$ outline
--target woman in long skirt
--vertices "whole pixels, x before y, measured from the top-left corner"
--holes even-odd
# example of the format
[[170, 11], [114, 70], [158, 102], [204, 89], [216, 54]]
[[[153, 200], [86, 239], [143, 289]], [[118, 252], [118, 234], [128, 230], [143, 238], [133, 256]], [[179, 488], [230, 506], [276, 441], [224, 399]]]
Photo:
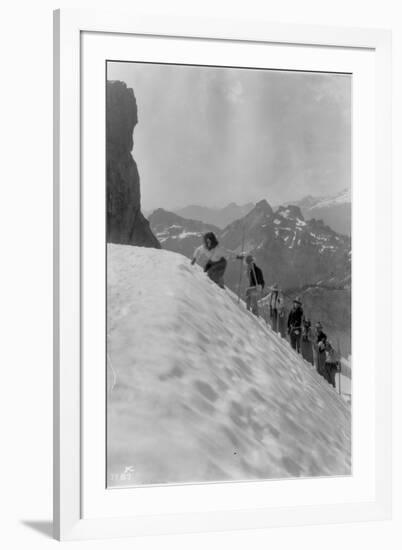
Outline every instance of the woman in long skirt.
[[305, 319], [303, 322], [302, 334], [301, 343], [301, 352], [304, 359], [313, 365], [314, 365], [313, 344], [311, 338], [311, 323], [309, 320]]

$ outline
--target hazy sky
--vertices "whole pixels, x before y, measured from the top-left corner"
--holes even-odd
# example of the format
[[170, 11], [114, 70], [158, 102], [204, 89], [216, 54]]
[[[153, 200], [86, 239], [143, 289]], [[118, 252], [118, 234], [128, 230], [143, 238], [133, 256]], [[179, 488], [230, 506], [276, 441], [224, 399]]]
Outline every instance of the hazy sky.
[[191, 204], [222, 207], [232, 201], [240, 204], [266, 199], [273, 204], [299, 199], [306, 195], [326, 195], [351, 186], [351, 80], [350, 76], [247, 69], [238, 69], [113, 62], [108, 64], [108, 79], [123, 81], [134, 90], [138, 107], [138, 123], [135, 128], [133, 156], [137, 163], [140, 175], [143, 210], [159, 208], [172, 209]]

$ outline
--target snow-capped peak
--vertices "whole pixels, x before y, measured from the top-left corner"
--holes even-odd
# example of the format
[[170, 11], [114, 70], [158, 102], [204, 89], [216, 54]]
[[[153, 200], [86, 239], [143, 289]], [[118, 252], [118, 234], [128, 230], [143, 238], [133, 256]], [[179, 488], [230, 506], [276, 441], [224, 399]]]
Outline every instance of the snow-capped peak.
[[320, 199], [311, 207], [311, 209], [329, 207], [342, 204], [349, 203], [351, 202], [351, 194], [350, 189], [345, 189], [333, 196]]

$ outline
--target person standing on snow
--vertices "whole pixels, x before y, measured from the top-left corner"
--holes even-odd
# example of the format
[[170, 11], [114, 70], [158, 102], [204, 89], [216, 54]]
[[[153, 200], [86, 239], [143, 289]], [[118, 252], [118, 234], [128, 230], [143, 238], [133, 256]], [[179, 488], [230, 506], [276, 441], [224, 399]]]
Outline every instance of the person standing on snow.
[[277, 333], [279, 329], [278, 324], [278, 313], [281, 308], [282, 301], [283, 301], [281, 297], [279, 288], [277, 284], [275, 284], [271, 287], [271, 291], [268, 297], [269, 315], [271, 327]]
[[304, 319], [302, 328], [301, 347], [301, 353], [304, 359], [313, 365], [314, 365], [313, 349], [313, 345], [311, 335], [311, 321], [307, 319]]
[[316, 366], [317, 372], [321, 375], [325, 377], [325, 367], [326, 353], [325, 355], [327, 340], [327, 335], [323, 332], [323, 328], [320, 322], [317, 322], [316, 327], [316, 339], [315, 346]]
[[339, 363], [337, 354], [330, 342], [327, 342], [325, 349], [325, 367], [324, 376], [329, 383], [336, 389], [336, 374], [338, 371], [338, 367]]
[[278, 332], [282, 338], [286, 338], [287, 329], [286, 328], [286, 313], [285, 306], [283, 297], [278, 305]]
[[248, 254], [245, 258], [245, 262], [247, 267], [247, 273], [249, 281], [249, 286], [246, 290], [246, 304], [247, 310], [251, 310], [254, 315], [258, 316], [259, 314], [258, 300], [261, 298], [261, 295], [265, 285], [265, 283], [262, 270], [257, 266], [252, 255]]
[[296, 297], [293, 301], [293, 307], [289, 314], [288, 319], [288, 333], [290, 338], [290, 342], [293, 349], [300, 353], [301, 331], [302, 331], [303, 313], [302, 304], [300, 298]]
[[203, 244], [198, 247], [194, 252], [191, 264], [192, 266], [196, 262], [203, 267], [208, 277], [222, 288], [225, 288], [224, 283], [224, 275], [227, 265], [227, 259], [232, 258], [243, 259], [243, 255], [238, 255], [226, 250], [220, 246], [218, 240], [213, 232], [208, 232], [203, 235]]

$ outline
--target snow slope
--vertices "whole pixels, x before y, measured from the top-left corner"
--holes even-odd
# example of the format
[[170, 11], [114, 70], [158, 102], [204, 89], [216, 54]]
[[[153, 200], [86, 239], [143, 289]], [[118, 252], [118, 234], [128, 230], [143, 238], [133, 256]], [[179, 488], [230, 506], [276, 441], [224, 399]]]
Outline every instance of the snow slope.
[[207, 278], [199, 267], [190, 265], [189, 259], [170, 251], [108, 244], [108, 486], [335, 475], [350, 474], [351, 462], [350, 408], [324, 380], [259, 319], [247, 312], [231, 291], [221, 289]]

